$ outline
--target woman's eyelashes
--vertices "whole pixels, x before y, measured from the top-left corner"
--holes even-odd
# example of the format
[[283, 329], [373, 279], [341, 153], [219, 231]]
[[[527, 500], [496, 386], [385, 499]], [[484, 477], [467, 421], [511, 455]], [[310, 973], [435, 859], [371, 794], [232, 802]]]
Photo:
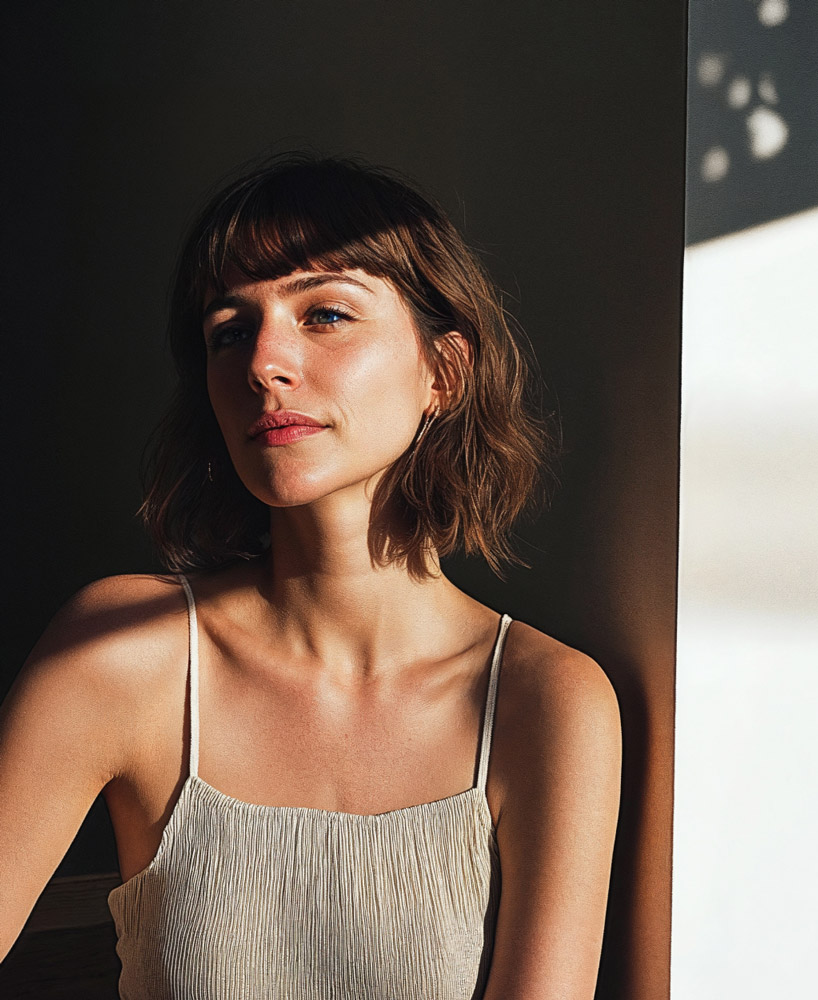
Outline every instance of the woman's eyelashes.
[[305, 325], [312, 327], [325, 327], [334, 326], [353, 321], [355, 317], [346, 308], [332, 305], [319, 305], [310, 308], [305, 315]]

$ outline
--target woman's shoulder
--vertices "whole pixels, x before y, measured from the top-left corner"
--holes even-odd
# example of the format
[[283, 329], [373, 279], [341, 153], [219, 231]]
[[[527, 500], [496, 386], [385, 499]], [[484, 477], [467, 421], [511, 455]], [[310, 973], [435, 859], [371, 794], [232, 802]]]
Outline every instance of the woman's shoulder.
[[110, 649], [143, 641], [149, 637], [155, 641], [161, 638], [165, 631], [163, 627], [175, 622], [185, 614], [186, 604], [179, 578], [171, 575], [149, 574], [129, 574], [106, 577], [88, 584], [75, 593], [58, 611], [48, 628], [46, 636], [59, 633], [82, 641], [86, 649]]
[[618, 719], [618, 709], [612, 685], [602, 667], [590, 656], [523, 622], [515, 621], [510, 627], [504, 651], [502, 672], [505, 696], [518, 702], [517, 708], [524, 711], [527, 705], [531, 711], [565, 712], [592, 710], [608, 716], [614, 714]]
[[60, 614], [75, 614], [92, 613], [102, 610], [108, 611], [114, 609], [135, 609], [144, 601], [155, 602], [163, 598], [172, 600], [177, 605], [179, 599], [172, 596], [180, 594], [182, 587], [180, 577], [172, 574], [144, 573], [142, 574], [121, 574], [101, 578], [87, 584], [74, 593], [60, 610]]
[[[119, 576], [97, 581], [81, 589], [58, 611], [23, 666], [3, 706], [0, 740], [11, 760], [50, 760], [68, 753], [88, 784], [98, 790], [106, 781], [128, 769], [150, 741], [150, 734], [157, 732], [157, 720], [184, 699], [187, 665], [187, 636], [185, 600], [177, 580], [156, 576]], [[28, 775], [27, 764], [20, 772]]]
[[500, 680], [495, 737], [495, 772], [500, 778], [501, 799], [546, 800], [546, 786], [591, 774], [600, 763], [612, 774], [618, 772], [621, 749], [621, 733], [619, 709], [615, 692], [604, 670], [593, 658], [522, 622], [514, 622], [508, 632]]
[[130, 688], [144, 688], [166, 674], [165, 667], [170, 660], [178, 659], [187, 642], [185, 601], [178, 579], [170, 576], [133, 574], [108, 577], [86, 585], [63, 605], [51, 621], [27, 660], [21, 679], [47, 684], [51, 688], [83, 686], [89, 699], [98, 696], [125, 696]]

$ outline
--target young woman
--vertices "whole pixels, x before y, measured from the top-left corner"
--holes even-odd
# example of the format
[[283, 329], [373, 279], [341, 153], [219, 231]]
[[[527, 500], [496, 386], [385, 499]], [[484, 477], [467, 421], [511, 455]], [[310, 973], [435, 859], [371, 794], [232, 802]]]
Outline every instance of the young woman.
[[438, 558], [460, 548], [483, 555], [495, 569], [511, 558], [508, 531], [535, 488], [546, 437], [526, 409], [526, 370], [494, 290], [479, 264], [442, 212], [392, 174], [343, 161], [294, 157], [253, 172], [215, 196], [194, 228], [181, 257], [172, 306], [171, 339], [179, 376], [177, 398], [159, 433], [144, 514], [172, 576], [121, 576], [90, 585], [60, 612], [35, 650], [4, 708], [0, 749], [0, 956], [7, 952], [98, 792], [105, 796], [115, 831], [123, 884], [110, 895], [122, 961], [122, 998], [452, 998], [589, 1000], [594, 995], [618, 806], [621, 737], [615, 697], [602, 671], [588, 657], [471, 599], [442, 575]]

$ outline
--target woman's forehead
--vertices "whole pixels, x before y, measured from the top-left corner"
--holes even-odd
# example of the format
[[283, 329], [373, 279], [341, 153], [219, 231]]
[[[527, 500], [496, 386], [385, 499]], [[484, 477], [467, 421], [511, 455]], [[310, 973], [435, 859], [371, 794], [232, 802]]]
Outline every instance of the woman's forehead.
[[254, 278], [232, 265], [225, 270], [220, 288], [209, 286], [205, 292], [203, 306], [209, 312], [212, 302], [263, 287], [273, 291], [279, 296], [285, 297], [298, 295], [308, 291], [326, 286], [345, 286], [365, 296], [394, 295], [401, 297], [393, 283], [387, 278], [370, 273], [361, 268], [332, 269], [317, 267], [313, 269], [295, 269], [283, 275], [272, 278]]

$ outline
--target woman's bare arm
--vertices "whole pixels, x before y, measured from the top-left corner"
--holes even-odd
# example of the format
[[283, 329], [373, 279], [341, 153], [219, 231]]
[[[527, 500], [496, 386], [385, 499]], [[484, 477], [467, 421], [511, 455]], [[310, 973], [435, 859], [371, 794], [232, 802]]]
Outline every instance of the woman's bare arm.
[[497, 832], [502, 874], [502, 888], [493, 959], [485, 1000], [593, 1000], [598, 971], [619, 802], [621, 759], [620, 721], [616, 698], [604, 673], [591, 659], [528, 629], [518, 654], [502, 674], [498, 712], [499, 752], [494, 761], [501, 798]]
[[[149, 577], [119, 577], [100, 581], [81, 591], [57, 615], [30, 656], [0, 711], [0, 960], [4, 958], [18, 936], [35, 903], [71, 843], [96, 796], [107, 783], [126, 768], [133, 755], [139, 721], [135, 714], [141, 661], [145, 659], [146, 626], [161, 603], [167, 601], [167, 586]], [[174, 609], [179, 606], [178, 595], [172, 595]]]

